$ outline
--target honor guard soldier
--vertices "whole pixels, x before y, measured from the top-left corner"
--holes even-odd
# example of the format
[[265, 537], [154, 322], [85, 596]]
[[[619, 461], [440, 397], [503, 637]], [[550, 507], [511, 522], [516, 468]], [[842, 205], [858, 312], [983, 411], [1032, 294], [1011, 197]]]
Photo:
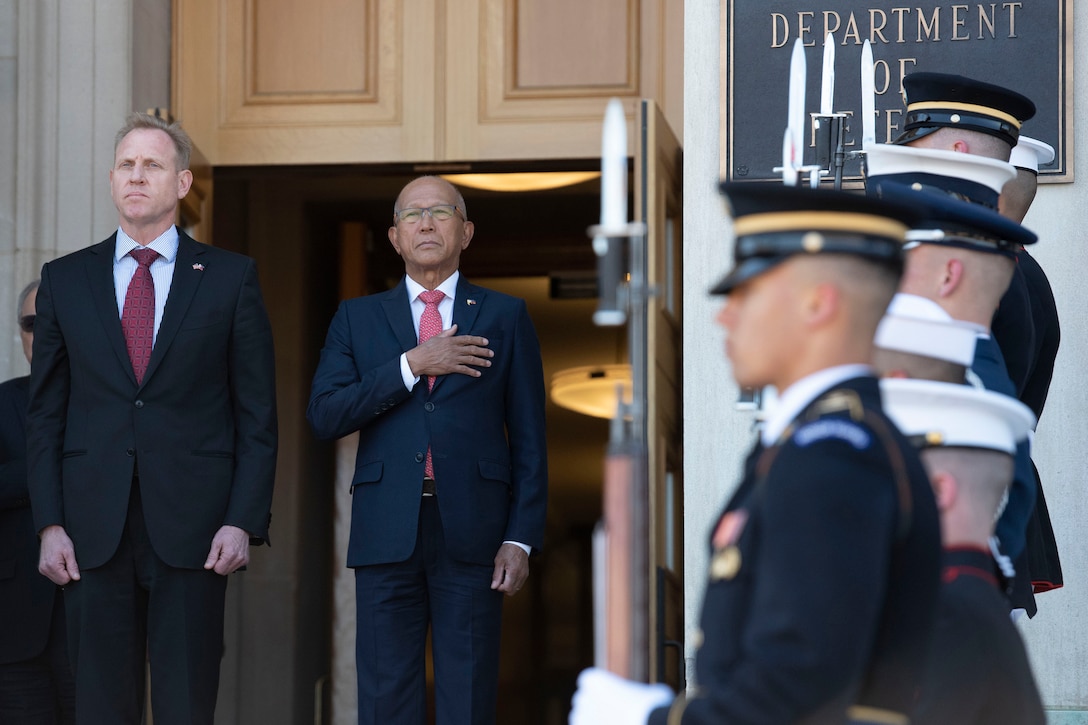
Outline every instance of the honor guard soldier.
[[[1055, 298], [1046, 274], [1034, 257], [1025, 248], [1017, 253], [1018, 269], [1026, 283], [1031, 332], [1030, 367], [1019, 391], [1019, 399], [1031, 408], [1037, 419], [1041, 418], [1049, 389], [1060, 341], [1060, 326]], [[1028, 572], [1032, 591], [1021, 585], [1013, 594], [1013, 604], [1033, 616], [1036, 610], [1033, 595], [1061, 587], [1064, 582], [1056, 541], [1039, 476], [1036, 469], [1036, 502], [1027, 532]], [[1017, 145], [1013, 150], [1009, 161], [1016, 169], [1017, 177], [1006, 184], [999, 199], [999, 212], [1012, 220], [1022, 222], [1036, 194], [1039, 168], [1053, 162], [1056, 153], [1052, 147], [1036, 139], [1021, 135]], [[1023, 309], [1007, 292], [994, 318], [992, 328], [1007, 363], [1016, 358], [1014, 348], [1025, 346]]]
[[[893, 143], [919, 150], [938, 150], [988, 158], [1000, 162], [1008, 162], [1013, 150], [1018, 144], [1022, 125], [1035, 115], [1034, 102], [1021, 94], [1006, 88], [957, 75], [920, 72], [908, 75], [902, 80], [907, 103], [904, 131]], [[1034, 363], [1034, 335], [1027, 282], [1022, 271], [1016, 268], [1001, 301], [1001, 309], [991, 326], [1002, 351], [1008, 372], [1018, 395], [1022, 392]], [[942, 172], [929, 168], [926, 172], [942, 174], [944, 180], [935, 186], [957, 194], [963, 181], [959, 174]], [[967, 195], [967, 200], [997, 209], [998, 197]], [[1000, 195], [1003, 185], [995, 189]]]
[[667, 703], [663, 686], [629, 682], [599, 669], [581, 675], [570, 720], [573, 725], [764, 723], [823, 724], [908, 722], [906, 715], [920, 681], [937, 595], [940, 548], [937, 514], [932, 492], [917, 454], [882, 413], [877, 379], [871, 366], [873, 333], [901, 278], [903, 233], [917, 221], [912, 207], [841, 192], [749, 184], [723, 184], [735, 218], [734, 268], [711, 292], [728, 298], [717, 320], [727, 331], [726, 351], [738, 386], [775, 386], [781, 395], [746, 463], [742, 481], [712, 529], [710, 561], [696, 662], [698, 688]]
[[[937, 303], [954, 319], [976, 326], [978, 339], [971, 370], [984, 388], [1017, 398], [1016, 389], [1008, 373], [1002, 353], [989, 326], [1017, 268], [1016, 253], [1036, 240], [1035, 234], [1003, 216], [988, 204], [968, 203], [969, 197], [985, 188], [999, 190], [1016, 175], [1011, 164], [970, 154], [883, 145], [869, 150], [866, 192], [871, 195], [897, 194], [906, 189], [927, 209], [925, 222], [909, 232], [905, 271], [899, 291], [925, 297]], [[1016, 471], [1008, 502], [996, 529], [1003, 553], [1026, 572], [1025, 546], [1027, 525], [1033, 511], [1036, 487], [1027, 444], [1023, 443], [1017, 457]]]
[[967, 371], [973, 360], [977, 337], [977, 329], [966, 323], [955, 320], [934, 301], [915, 295], [897, 293], [888, 307], [875, 335], [874, 366], [881, 377], [915, 378], [965, 384]]
[[1024, 440], [1036, 419], [1027, 406], [1006, 396], [961, 385], [919, 380], [887, 379], [880, 381], [886, 412], [907, 437], [921, 447], [921, 456], [932, 481], [940, 514], [944, 559], [937, 620], [920, 697], [911, 721], [928, 725], [1045, 725], [1046, 718], [1026, 652], [1015, 625], [1010, 621], [988, 546], [996, 513], [1011, 478], [1017, 442]]
[[958, 75], [928, 72], [916, 72], [903, 77], [903, 87], [907, 105], [904, 120], [904, 131], [891, 143], [921, 148], [943, 149], [1008, 161], [1012, 149], [1017, 143], [1022, 125], [1035, 115], [1035, 105], [1029, 98], [1010, 89]]

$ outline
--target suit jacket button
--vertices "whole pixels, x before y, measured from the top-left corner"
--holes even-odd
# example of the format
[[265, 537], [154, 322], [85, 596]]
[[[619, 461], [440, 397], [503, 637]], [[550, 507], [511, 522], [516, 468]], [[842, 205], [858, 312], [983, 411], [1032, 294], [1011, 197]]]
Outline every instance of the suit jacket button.
[[425, 411], [429, 412], [433, 412], [433, 411], [435, 407], [433, 403], [434, 402], [427, 402], [424, 406]]
[[135, 407], [139, 409], [145, 406], [142, 400], [138, 400], [136, 401], [135, 402]]
[[422, 462], [424, 459], [424, 454], [419, 452], [418, 451], [415, 455], [415, 460], [418, 464], [418, 462]]
[[132, 448], [128, 448], [126, 452], [126, 454], [130, 457], [134, 456], [136, 451]]

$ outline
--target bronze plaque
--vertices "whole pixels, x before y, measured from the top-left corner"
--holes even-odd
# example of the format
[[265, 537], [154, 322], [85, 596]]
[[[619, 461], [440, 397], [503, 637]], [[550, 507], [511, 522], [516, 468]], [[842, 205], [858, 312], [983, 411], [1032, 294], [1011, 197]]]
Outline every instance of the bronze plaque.
[[[806, 120], [820, 109], [822, 67], [826, 32], [832, 32], [835, 48], [834, 112], [847, 114], [844, 137], [846, 152], [860, 150], [861, 53], [865, 39], [871, 42], [875, 69], [876, 143], [888, 142], [900, 132], [905, 108], [901, 82], [904, 75], [917, 71], [953, 73], [1004, 86], [1030, 97], [1038, 108], [1035, 117], [1024, 124], [1022, 133], [1052, 145], [1057, 153], [1054, 162], [1040, 168], [1040, 181], [1073, 181], [1071, 136], [1068, 121], [1072, 114], [1072, 0], [1034, 0], [908, 5], [827, 1], [824, 6], [800, 0], [723, 0], [721, 15], [721, 177], [730, 181], [780, 179], [773, 169], [782, 164], [783, 133], [786, 129], [791, 52], [797, 37], [803, 41], [807, 66], [805, 104]], [[815, 136], [806, 128], [805, 164], [816, 163]], [[848, 154], [843, 177], [860, 179], [860, 160]]]

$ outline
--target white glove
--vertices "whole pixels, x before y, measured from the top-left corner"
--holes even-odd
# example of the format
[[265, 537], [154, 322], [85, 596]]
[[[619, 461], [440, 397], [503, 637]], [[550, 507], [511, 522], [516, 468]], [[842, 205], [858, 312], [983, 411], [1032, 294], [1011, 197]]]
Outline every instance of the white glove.
[[580, 674], [577, 683], [578, 687], [572, 699], [572, 709], [569, 719], [569, 725], [645, 725], [651, 712], [659, 707], [668, 706], [675, 697], [670, 688], [663, 684], [647, 684], [630, 681], [599, 668], [588, 668]]

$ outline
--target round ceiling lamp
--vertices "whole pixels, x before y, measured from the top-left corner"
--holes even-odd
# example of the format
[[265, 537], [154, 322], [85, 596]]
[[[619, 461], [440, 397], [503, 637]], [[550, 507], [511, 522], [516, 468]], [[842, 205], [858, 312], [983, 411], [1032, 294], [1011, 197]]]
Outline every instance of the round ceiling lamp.
[[551, 401], [562, 407], [583, 414], [600, 418], [611, 419], [615, 417], [617, 412], [619, 391], [622, 391], [624, 402], [629, 404], [631, 399], [631, 368], [625, 364], [585, 366], [561, 370], [552, 376], [550, 393]]

